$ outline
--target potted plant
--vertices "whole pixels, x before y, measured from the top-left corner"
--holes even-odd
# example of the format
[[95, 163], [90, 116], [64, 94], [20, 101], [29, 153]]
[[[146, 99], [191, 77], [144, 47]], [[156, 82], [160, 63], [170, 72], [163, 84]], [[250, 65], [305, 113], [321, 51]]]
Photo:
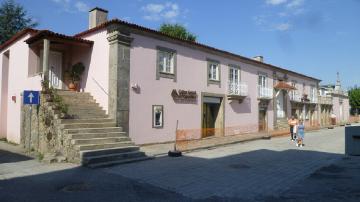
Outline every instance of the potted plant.
[[76, 91], [77, 89], [77, 82], [81, 80], [81, 76], [85, 69], [85, 66], [80, 62], [79, 62], [75, 64], [71, 67], [71, 69], [67, 71], [68, 74], [71, 80], [68, 86], [69, 90], [72, 91]]

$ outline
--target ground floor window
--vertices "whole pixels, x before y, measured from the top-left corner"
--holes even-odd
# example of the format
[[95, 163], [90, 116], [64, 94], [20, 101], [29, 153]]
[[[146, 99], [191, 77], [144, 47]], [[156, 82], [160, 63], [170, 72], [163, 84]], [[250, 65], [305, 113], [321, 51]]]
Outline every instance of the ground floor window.
[[163, 105], [153, 105], [152, 109], [153, 125], [152, 123], [153, 128], [163, 128]]

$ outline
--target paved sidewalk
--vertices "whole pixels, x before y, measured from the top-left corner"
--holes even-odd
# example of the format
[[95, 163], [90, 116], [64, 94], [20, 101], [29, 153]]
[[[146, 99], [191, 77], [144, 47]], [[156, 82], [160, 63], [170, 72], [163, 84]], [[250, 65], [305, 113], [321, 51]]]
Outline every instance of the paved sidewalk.
[[68, 163], [56, 164], [52, 164], [40, 163], [38, 159], [35, 159], [26, 155], [24, 150], [19, 146], [9, 144], [5, 142], [0, 141], [0, 180], [12, 179], [13, 178], [24, 177], [32, 175], [42, 174], [52, 172], [78, 167], [77, 165]]
[[41, 163], [37, 159], [33, 159], [24, 155], [21, 147], [12, 145], [0, 141], [0, 202], [17, 202], [21, 201], [32, 202], [44, 202], [83, 201], [90, 202], [105, 201], [109, 202], [116, 201], [132, 201], [136, 202], [141, 201], [191, 201], [189, 199], [173, 192], [149, 185], [140, 183], [120, 176], [96, 170], [85, 168], [74, 164], [66, 163], [57, 163], [53, 164]]
[[285, 191], [310, 175], [317, 170], [325, 166], [328, 166], [342, 159], [344, 152], [344, 126], [333, 130], [322, 130], [306, 134], [305, 141], [306, 146], [302, 148], [295, 147], [294, 143], [290, 141], [288, 137], [275, 138], [271, 140], [261, 140], [250, 142], [235, 144], [207, 150], [194, 151], [179, 158], [161, 157], [151, 161], [146, 161], [133, 164], [122, 165], [104, 169], [105, 172], [120, 175], [182, 194], [195, 199], [212, 199], [232, 198], [248, 200], [254, 200], [266, 197], [278, 197]]

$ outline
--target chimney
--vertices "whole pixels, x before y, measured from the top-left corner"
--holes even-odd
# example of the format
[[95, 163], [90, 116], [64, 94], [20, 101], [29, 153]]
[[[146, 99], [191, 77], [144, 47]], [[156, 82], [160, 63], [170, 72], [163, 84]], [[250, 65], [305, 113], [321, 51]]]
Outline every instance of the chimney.
[[253, 59], [260, 62], [264, 62], [263, 57], [264, 56], [256, 56], [254, 57], [253, 58]]
[[107, 19], [108, 11], [104, 9], [96, 7], [89, 11], [89, 29], [91, 29], [107, 21]]

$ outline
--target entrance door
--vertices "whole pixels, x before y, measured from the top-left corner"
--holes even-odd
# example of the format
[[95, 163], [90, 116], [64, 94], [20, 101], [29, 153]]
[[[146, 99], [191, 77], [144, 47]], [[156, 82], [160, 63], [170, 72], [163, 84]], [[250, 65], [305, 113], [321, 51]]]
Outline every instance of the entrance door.
[[202, 138], [203, 138], [216, 135], [216, 130], [219, 129], [219, 124], [221, 116], [220, 117], [221, 112], [220, 108], [221, 104], [221, 98], [215, 97], [204, 97], [203, 100], [203, 111], [202, 132]]
[[[61, 89], [62, 66], [62, 53], [58, 52], [50, 51], [49, 56], [49, 85], [54, 88], [57, 89]], [[40, 51], [40, 63], [42, 69], [43, 59], [43, 51]]]
[[259, 111], [259, 132], [264, 131], [266, 131], [267, 127], [266, 120], [266, 110], [262, 108], [260, 108]]
[[277, 112], [277, 117], [280, 118], [285, 118], [284, 102], [284, 94], [283, 90], [280, 90], [277, 94], [276, 102]]
[[53, 88], [60, 89], [61, 87], [61, 81], [60, 81], [62, 69], [62, 54], [58, 52], [50, 52], [49, 63], [49, 76], [50, 84]]
[[340, 111], [339, 110], [340, 118], [339, 116], [341, 123], [344, 119], [343, 112], [343, 105], [341, 102], [340, 105], [339, 109]]

